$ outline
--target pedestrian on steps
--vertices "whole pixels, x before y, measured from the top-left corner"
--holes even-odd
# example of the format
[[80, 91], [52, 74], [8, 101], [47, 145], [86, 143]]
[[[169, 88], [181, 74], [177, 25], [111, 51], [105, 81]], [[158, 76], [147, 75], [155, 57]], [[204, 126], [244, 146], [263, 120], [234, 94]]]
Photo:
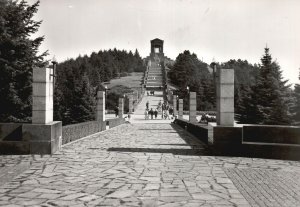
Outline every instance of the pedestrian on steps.
[[149, 112], [149, 113], [151, 117], [152, 120], [153, 118], [154, 112], [152, 108], [151, 108]]
[[154, 112], [155, 119], [157, 119], [158, 111], [156, 108]]
[[149, 101], [147, 101], [146, 104], [146, 109], [149, 110]]
[[119, 109], [118, 105], [117, 107], [116, 105], [114, 112], [115, 110], [115, 116], [118, 117]]
[[147, 108], [146, 110], [145, 108], [144, 115], [145, 120], [147, 120], [148, 114]]

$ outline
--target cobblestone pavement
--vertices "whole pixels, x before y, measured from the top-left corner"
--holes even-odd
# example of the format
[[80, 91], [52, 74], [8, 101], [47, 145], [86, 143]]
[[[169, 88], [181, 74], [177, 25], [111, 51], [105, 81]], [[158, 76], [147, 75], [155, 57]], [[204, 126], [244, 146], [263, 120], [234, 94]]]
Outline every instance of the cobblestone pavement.
[[51, 156], [1, 156], [0, 160], [2, 172], [10, 167], [16, 167], [23, 163], [30, 168], [0, 187], [0, 206], [123, 206], [275, 206], [300, 206], [299, 198], [300, 184], [299, 176], [300, 170], [300, 162], [275, 160], [208, 156], [209, 152], [205, 145], [183, 130], [170, 124], [125, 124], [88, 137], [64, 146], [63, 150]]

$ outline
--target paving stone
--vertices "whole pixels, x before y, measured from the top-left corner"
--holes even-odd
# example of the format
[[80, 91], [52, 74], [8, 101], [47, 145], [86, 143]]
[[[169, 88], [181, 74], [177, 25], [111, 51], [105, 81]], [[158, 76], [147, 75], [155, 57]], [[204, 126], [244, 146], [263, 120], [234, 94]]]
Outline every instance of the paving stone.
[[160, 184], [147, 184], [145, 188], [143, 189], [146, 190], [158, 190], [160, 188]]
[[97, 200], [95, 199], [99, 198], [99, 196], [93, 195], [89, 195], [79, 198], [79, 200], [83, 201], [87, 202], [85, 201]]
[[64, 197], [59, 198], [62, 200], [73, 200], [77, 198], [79, 198], [87, 195], [84, 193], [76, 193], [74, 194], [68, 195]]
[[25, 201], [20, 201], [15, 204], [18, 204], [26, 206], [31, 206], [38, 205], [46, 201], [46, 199], [40, 199], [36, 198], [31, 200]]
[[194, 199], [198, 199], [208, 201], [214, 200], [212, 201], [218, 200], [222, 199], [221, 198], [217, 196], [216, 196], [209, 194], [201, 193], [199, 194], [192, 194], [192, 196]]
[[148, 197], [159, 197], [159, 191], [157, 190], [148, 190], [150, 191], [146, 191], [143, 195], [143, 196]]
[[57, 190], [48, 189], [42, 188], [36, 188], [32, 191], [35, 192], [40, 193], [55, 194], [61, 193], [61, 191]]
[[118, 190], [114, 192], [106, 196], [106, 197], [111, 198], [124, 198], [132, 196], [135, 192], [134, 190]]

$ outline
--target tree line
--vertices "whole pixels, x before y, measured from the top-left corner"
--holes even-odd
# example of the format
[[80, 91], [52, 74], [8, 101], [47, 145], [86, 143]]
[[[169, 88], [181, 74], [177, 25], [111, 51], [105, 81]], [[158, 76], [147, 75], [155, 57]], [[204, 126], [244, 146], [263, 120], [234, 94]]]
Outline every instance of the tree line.
[[232, 60], [222, 63], [211, 63], [210, 66], [198, 59], [196, 55], [185, 51], [177, 56], [174, 66], [169, 66], [171, 70], [168, 75], [172, 83], [180, 88], [177, 93], [184, 101], [184, 108], [188, 109], [188, 96], [187, 85], [191, 91], [197, 92], [197, 110], [216, 110], [216, 92], [214, 81], [214, 74], [210, 71], [213, 67], [220, 68], [233, 68], [235, 72], [235, 99], [234, 103], [235, 107], [235, 118], [239, 123], [248, 124], [280, 124], [284, 125], [299, 124], [300, 120], [300, 84], [295, 84], [294, 91], [288, 83], [287, 85], [288, 80], [284, 80], [282, 76], [282, 72], [278, 63], [272, 59], [269, 48], [265, 48], [265, 51], [261, 59], [261, 63], [252, 65], [246, 60]]
[[[90, 56], [86, 55], [82, 57], [80, 56], [75, 59], [71, 59], [58, 64], [57, 69], [57, 81], [55, 86], [54, 105], [54, 119], [63, 121], [63, 124], [70, 124], [93, 120], [95, 119], [96, 93], [100, 90], [105, 90], [101, 83], [109, 81], [112, 79], [126, 76], [132, 72], [143, 72], [145, 68], [143, 61], [138, 52], [138, 50], [135, 50], [134, 54], [130, 51], [128, 52], [124, 50], [117, 50], [116, 48], [112, 50], [101, 50], [97, 53], [93, 52]], [[112, 93], [107, 96], [107, 108], [112, 109], [116, 103], [117, 98], [124, 94]]]

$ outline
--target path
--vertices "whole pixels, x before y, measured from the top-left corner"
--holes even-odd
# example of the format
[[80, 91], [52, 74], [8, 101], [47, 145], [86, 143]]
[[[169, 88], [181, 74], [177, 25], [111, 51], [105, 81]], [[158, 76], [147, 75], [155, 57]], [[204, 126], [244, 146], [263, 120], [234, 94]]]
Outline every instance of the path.
[[139, 104], [136, 109], [131, 119], [131, 123], [170, 123], [174, 120], [171, 119], [163, 120], [161, 116], [161, 111], [158, 115], [157, 119], [149, 120], [145, 120], [144, 114], [146, 107], [146, 103], [149, 102], [149, 109], [151, 109], [152, 107], [153, 110], [157, 108], [159, 102], [160, 100], [163, 104], [163, 92], [161, 91], [155, 91], [154, 97], [153, 95], [148, 95], [147, 97], [147, 92], [149, 92], [150, 91], [146, 91], [144, 96]]
[[125, 124], [89, 137], [63, 147], [62, 151], [50, 156], [22, 156], [0, 156], [2, 170], [25, 158], [26, 162], [31, 162], [31, 167], [11, 181], [0, 187], [0, 206], [10, 205], [19, 206], [159, 206], [300, 206], [300, 162], [274, 160], [207, 156], [208, 152], [205, 145], [177, 126], [166, 124]]

